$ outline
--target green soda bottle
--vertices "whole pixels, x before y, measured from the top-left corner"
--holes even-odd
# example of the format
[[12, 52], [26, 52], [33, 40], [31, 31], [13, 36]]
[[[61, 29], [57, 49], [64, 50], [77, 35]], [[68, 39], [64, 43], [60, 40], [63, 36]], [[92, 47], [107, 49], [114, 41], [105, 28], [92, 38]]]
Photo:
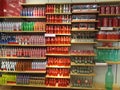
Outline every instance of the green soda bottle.
[[110, 65], [109, 64], [108, 69], [106, 73], [105, 82], [105, 86], [106, 90], [114, 90], [112, 89], [113, 85], [113, 81], [114, 79], [113, 78], [112, 65]]

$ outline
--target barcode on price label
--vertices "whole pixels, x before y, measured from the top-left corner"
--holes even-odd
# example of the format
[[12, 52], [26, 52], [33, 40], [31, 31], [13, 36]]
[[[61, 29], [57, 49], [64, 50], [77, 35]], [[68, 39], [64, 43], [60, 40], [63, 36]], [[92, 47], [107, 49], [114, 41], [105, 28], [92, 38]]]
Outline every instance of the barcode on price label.
[[113, 27], [102, 27], [99, 29], [104, 30], [113, 30]]

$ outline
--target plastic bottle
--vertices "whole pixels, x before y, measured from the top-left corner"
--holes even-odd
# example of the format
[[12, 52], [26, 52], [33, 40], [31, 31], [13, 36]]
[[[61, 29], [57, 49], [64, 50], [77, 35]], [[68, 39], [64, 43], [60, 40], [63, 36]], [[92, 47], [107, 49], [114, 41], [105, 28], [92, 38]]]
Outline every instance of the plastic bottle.
[[113, 77], [112, 66], [110, 65], [109, 64], [108, 69], [106, 73], [105, 82], [105, 86], [106, 90], [112, 90], [113, 84], [113, 79], [114, 81]]

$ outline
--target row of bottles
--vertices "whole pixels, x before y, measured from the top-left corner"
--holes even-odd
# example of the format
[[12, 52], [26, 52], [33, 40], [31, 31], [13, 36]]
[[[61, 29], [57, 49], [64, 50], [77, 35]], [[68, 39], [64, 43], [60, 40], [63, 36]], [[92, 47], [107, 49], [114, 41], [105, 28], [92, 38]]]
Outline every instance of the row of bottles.
[[66, 66], [70, 66], [70, 58], [68, 57], [48, 57], [47, 64], [49, 66], [62, 66], [60, 67], [64, 66], [62, 67]]
[[93, 86], [93, 77], [86, 77], [76, 76], [72, 76], [71, 79], [71, 83], [73, 87], [85, 87], [92, 88]]
[[11, 34], [7, 34], [1, 33], [0, 35], [1, 39], [0, 37], [0, 43], [3, 44], [13, 44], [26, 45], [36, 45], [45, 44], [45, 37], [43, 35], [39, 35], [39, 34], [34, 35], [28, 34], [30, 35], [17, 34], [15, 35]]
[[2, 60], [1, 63], [1, 68], [2, 70], [13, 71], [41, 71], [46, 69], [46, 62], [41, 61], [37, 60], [32, 61], [20, 60]]
[[88, 74], [93, 73], [94, 70], [92, 69], [95, 67], [85, 67], [87, 66], [83, 67], [79, 67], [73, 66], [71, 68], [71, 73], [74, 74]]
[[16, 76], [16, 84], [20, 85], [18, 84], [29, 85], [40, 85], [41, 86], [45, 84], [45, 78], [40, 76], [41, 75], [35, 75], [23, 74], [19, 74], [17, 75]]
[[47, 53], [50, 54], [69, 54], [69, 47], [59, 47], [55, 46], [57, 47], [47, 47]]
[[48, 23], [71, 23], [71, 16], [69, 15], [47, 15], [46, 19]]
[[60, 79], [52, 78], [48, 78], [50, 79], [46, 79], [45, 82], [46, 86], [50, 86], [61, 87], [68, 87], [70, 84], [70, 80], [68, 79]]
[[111, 61], [119, 61], [120, 57], [120, 50], [113, 50], [107, 49], [109, 50], [100, 49], [98, 50], [97, 51], [97, 60], [102, 62]]
[[88, 5], [73, 5], [72, 8], [72, 12], [79, 12], [82, 11], [80, 12], [85, 11], [97, 11], [97, 5], [95, 3], [94, 5], [92, 4]]
[[3, 47], [1, 48], [0, 49], [0, 56], [3, 57], [30, 57], [33, 58], [31, 57], [36, 58], [45, 57], [46, 52], [45, 48], [26, 48], [12, 47]]
[[45, 16], [45, 7], [30, 7], [26, 8], [23, 8], [21, 12], [21, 16]]
[[43, 22], [0, 22], [0, 31], [9, 31], [7, 32], [16, 31], [45, 31], [45, 23]]
[[115, 18], [111, 17], [113, 18], [103, 17], [105, 18], [99, 18], [98, 21], [99, 19], [98, 26], [99, 27], [119, 27], [120, 25], [120, 18], [114, 17]]
[[95, 30], [95, 24], [89, 23], [79, 23], [75, 24], [72, 24], [72, 30]]
[[21, 28], [22, 26], [21, 31], [45, 31], [45, 22], [23, 22]]
[[71, 5], [63, 4], [65, 5], [47, 5], [46, 8], [46, 13], [70, 13], [71, 11]]
[[50, 68], [48, 69], [47, 70], [47, 75], [50, 76], [64, 76], [62, 77], [66, 76], [69, 76], [70, 70], [70, 69], [57, 68], [51, 68], [53, 69]]
[[94, 42], [95, 34], [96, 33], [90, 32], [76, 32], [72, 33], [72, 34], [71, 38], [72, 36], [72, 40], [70, 41], [75, 42]]
[[[90, 45], [75, 45], [77, 46], [73, 45], [71, 48], [71, 53], [73, 54], [77, 54], [86, 55], [86, 54], [90, 55], [94, 54], [94, 48]], [[87, 48], [86, 49], [86, 47], [87, 47]]]
[[46, 44], [70, 44], [71, 40], [70, 41], [70, 36], [56, 36], [58, 37], [53, 38], [55, 37], [46, 38]]
[[72, 15], [72, 20], [88, 20], [95, 21], [96, 19], [96, 15]]
[[46, 27], [46, 33], [57, 34], [70, 34], [71, 28], [71, 26], [61, 25], [59, 26], [49, 25], [47, 26]]
[[100, 42], [96, 45], [99, 47], [119, 47], [120, 46], [120, 42]]
[[116, 31], [109, 31], [111, 32], [107, 31], [109, 32], [103, 31], [99, 31], [99, 33], [97, 35], [97, 39], [105, 39], [112, 40], [116, 40], [120, 39], [120, 32]]
[[72, 57], [71, 59], [71, 63], [80, 64], [94, 64], [94, 57]]
[[101, 15], [102, 14], [120, 14], [120, 6], [118, 5], [100, 5], [99, 10]]

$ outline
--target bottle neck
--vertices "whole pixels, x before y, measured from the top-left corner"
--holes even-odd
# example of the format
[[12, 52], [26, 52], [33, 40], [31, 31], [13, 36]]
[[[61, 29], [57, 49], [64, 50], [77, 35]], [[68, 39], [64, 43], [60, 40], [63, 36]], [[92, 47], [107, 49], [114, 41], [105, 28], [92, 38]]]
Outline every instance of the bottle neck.
[[112, 65], [109, 65], [108, 68], [109, 71], [112, 71]]

